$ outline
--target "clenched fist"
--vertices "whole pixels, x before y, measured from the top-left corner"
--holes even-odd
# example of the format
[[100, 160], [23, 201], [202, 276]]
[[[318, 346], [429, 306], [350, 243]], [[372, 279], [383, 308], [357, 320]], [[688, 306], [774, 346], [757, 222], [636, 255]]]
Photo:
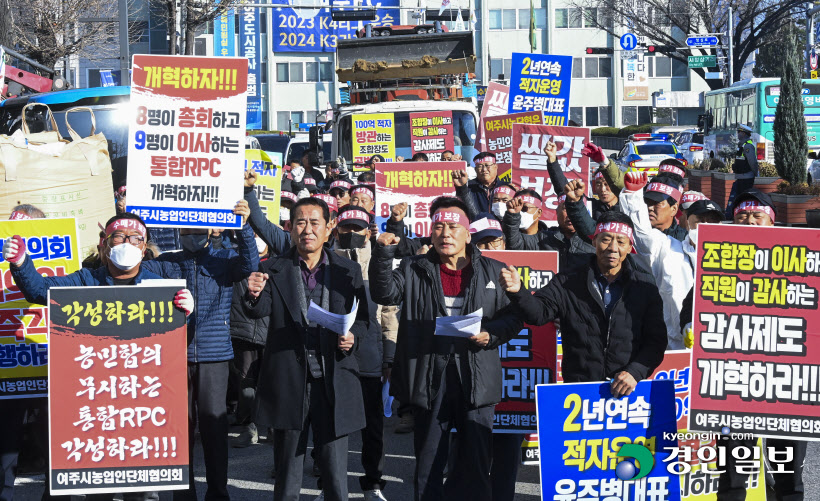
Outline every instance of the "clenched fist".
[[6, 239], [3, 246], [3, 256], [4, 260], [15, 266], [21, 266], [25, 260], [26, 252], [26, 247], [22, 237], [17, 235]]
[[544, 149], [544, 153], [547, 155], [549, 163], [554, 163], [557, 158], [557, 146], [553, 141], [549, 141]]
[[397, 245], [400, 241], [400, 237], [392, 233], [381, 233], [378, 238], [376, 242], [384, 246]]
[[648, 182], [647, 173], [645, 172], [640, 172], [633, 170], [631, 170], [625, 174], [624, 179], [624, 187], [628, 190], [633, 192], [641, 190]]
[[565, 186], [564, 190], [567, 200], [574, 202], [581, 201], [585, 194], [586, 187], [584, 182], [579, 179], [569, 181]]
[[338, 336], [338, 342], [337, 347], [341, 350], [345, 351], [349, 351], [353, 347], [354, 343], [354, 337], [353, 333], [348, 331], [348, 333], [344, 336]]
[[524, 201], [520, 198], [513, 198], [506, 203], [507, 207], [507, 212], [512, 213], [519, 213], [523, 209]]
[[268, 274], [259, 272], [253, 272], [248, 278], [248, 293], [253, 299], [258, 298], [264, 288], [269, 277]]
[[499, 283], [506, 292], [513, 293], [519, 292], [521, 288], [521, 280], [517, 270], [514, 266], [508, 266], [501, 270], [499, 278]]
[[469, 180], [468, 174], [467, 174], [466, 170], [457, 170], [452, 172], [453, 183], [456, 187], [460, 187], [466, 185]]
[[607, 159], [602, 148], [596, 145], [591, 142], [588, 142], [581, 151], [582, 155], [589, 157], [592, 161], [599, 164], [603, 164], [607, 162]]
[[244, 181], [244, 185], [246, 188], [250, 188], [254, 186], [258, 178], [258, 174], [252, 169], [245, 170]]
[[406, 215], [408, 205], [406, 202], [402, 202], [395, 205], [391, 208], [391, 220], [395, 222], [401, 222]]
[[242, 216], [242, 224], [245, 225], [250, 214], [250, 210], [248, 204], [246, 200], [241, 200], [236, 203], [234, 210], [233, 208], [233, 214]]

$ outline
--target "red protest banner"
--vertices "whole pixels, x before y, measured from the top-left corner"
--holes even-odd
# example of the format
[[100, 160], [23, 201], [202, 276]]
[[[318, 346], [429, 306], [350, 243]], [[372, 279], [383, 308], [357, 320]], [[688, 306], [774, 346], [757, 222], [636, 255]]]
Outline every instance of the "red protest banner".
[[[553, 322], [542, 326], [534, 326], [528, 325], [507, 343], [499, 348], [502, 364], [503, 375], [502, 386], [502, 401], [496, 406], [493, 433], [535, 433], [537, 428], [535, 400], [535, 385], [555, 382], [556, 366], [556, 329]], [[558, 272], [558, 253], [554, 251], [483, 251], [483, 255], [518, 269], [524, 287], [533, 293], [546, 285]]]
[[99, 492], [129, 492], [184, 489], [189, 485], [187, 378], [187, 333], [184, 313], [173, 307], [173, 298], [179, 287], [155, 287], [123, 286], [105, 287], [56, 288], [49, 291], [50, 340], [49, 391], [50, 486], [52, 494], [83, 494]]
[[399, 203], [407, 203], [408, 207], [404, 222], [410, 238], [429, 236], [431, 227], [430, 222], [429, 206], [435, 198], [446, 195], [454, 196], [455, 192], [452, 180], [452, 171], [466, 169], [466, 162], [378, 162], [376, 166], [376, 198], [378, 202], [376, 213], [376, 221], [381, 231], [385, 231], [385, 224], [391, 214], [391, 207]]
[[689, 430], [746, 433], [770, 437], [794, 437], [804, 440], [817, 440], [820, 435], [820, 331], [820, 314], [818, 310], [818, 289], [820, 285], [820, 231], [812, 229], [704, 224], [698, 227], [698, 262], [694, 294], [692, 377], [689, 423]]
[[537, 124], [543, 124], [543, 112], [528, 112], [495, 116], [485, 119], [483, 123], [484, 131], [484, 151], [495, 154], [499, 178], [507, 182], [511, 181], [512, 153], [512, 123]]
[[411, 148], [412, 154], [425, 153], [431, 162], [441, 161], [442, 153], [447, 150], [454, 151], [454, 143], [452, 111], [438, 111], [425, 113], [410, 113], [411, 135]]
[[[490, 82], [487, 87], [484, 101], [481, 110], [478, 131], [479, 135], [483, 133], [484, 129], [483, 124], [486, 118], [491, 117], [508, 114], [508, 105], [510, 89], [507, 85], [500, 84], [496, 82]], [[485, 151], [486, 145], [484, 137], [479, 137], [477, 142], [481, 147], [481, 151]]]
[[541, 219], [545, 221], [556, 221], [557, 199], [560, 193], [556, 194], [547, 171], [547, 157], [544, 150], [549, 141], [556, 142], [558, 161], [567, 179], [583, 179], [589, 193], [590, 182], [589, 159], [581, 154], [584, 144], [590, 140], [590, 132], [588, 128], [574, 127], [562, 127], [513, 123], [512, 128], [512, 182], [520, 185], [522, 189], [532, 189], [541, 194], [544, 204]]

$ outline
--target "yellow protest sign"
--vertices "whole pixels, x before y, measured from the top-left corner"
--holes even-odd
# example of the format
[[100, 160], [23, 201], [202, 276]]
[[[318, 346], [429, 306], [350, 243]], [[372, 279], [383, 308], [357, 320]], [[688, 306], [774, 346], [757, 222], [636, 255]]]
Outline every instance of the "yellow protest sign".
[[275, 224], [279, 224], [279, 215], [281, 191], [281, 183], [283, 174], [281, 153], [274, 153], [261, 150], [245, 150], [246, 170], [253, 169], [258, 175], [254, 188], [261, 208], [266, 217]]
[[[0, 272], [2, 276], [2, 295], [0, 299], [0, 399], [42, 397], [47, 396], [48, 355], [47, 334], [47, 306], [28, 303], [22, 293], [13, 282], [9, 264], [0, 258]], [[29, 256], [38, 272], [46, 276], [64, 276], [80, 269], [80, 251], [78, 244], [76, 224], [73, 218], [61, 219], [41, 219], [0, 221], [0, 247], [7, 238], [18, 234], [24, 239]]]
[[[395, 128], [394, 113], [380, 113], [378, 114], [365, 114], [353, 115], [352, 119], [353, 123], [352, 132], [353, 158], [354, 163], [364, 163], [374, 155], [378, 154], [384, 157], [386, 161], [391, 162], [395, 160]], [[354, 171], [369, 170], [354, 166]]]

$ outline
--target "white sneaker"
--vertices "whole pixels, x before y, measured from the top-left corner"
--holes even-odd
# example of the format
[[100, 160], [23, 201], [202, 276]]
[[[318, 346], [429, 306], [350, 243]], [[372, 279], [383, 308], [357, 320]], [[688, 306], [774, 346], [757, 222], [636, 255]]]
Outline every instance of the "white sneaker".
[[387, 501], [383, 495], [380, 489], [375, 489], [369, 490], [364, 491], [364, 497], [365, 501]]

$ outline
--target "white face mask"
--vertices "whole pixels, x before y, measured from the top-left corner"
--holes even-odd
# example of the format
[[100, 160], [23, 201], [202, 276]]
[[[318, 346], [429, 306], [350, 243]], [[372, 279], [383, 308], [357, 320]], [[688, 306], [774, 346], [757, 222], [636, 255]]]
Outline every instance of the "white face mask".
[[497, 202], [492, 204], [492, 212], [501, 220], [505, 214], [507, 209], [506, 202]]
[[698, 242], [697, 241], [698, 233], [697, 227], [688, 231], [688, 238], [696, 248]]
[[126, 242], [115, 246], [110, 249], [109, 258], [114, 265], [120, 270], [127, 271], [132, 269], [142, 261], [143, 255], [142, 251], [137, 247]]
[[280, 207], [280, 208], [279, 212], [280, 222], [285, 221], [289, 221], [290, 219], [290, 211], [288, 208], [284, 207]]
[[534, 221], [534, 216], [527, 212], [521, 211], [521, 221], [519, 225], [519, 229], [527, 229], [533, 225]]
[[261, 254], [265, 252], [267, 248], [267, 245], [264, 240], [259, 237], [255, 237], [255, 240], [258, 252], [259, 253]]

